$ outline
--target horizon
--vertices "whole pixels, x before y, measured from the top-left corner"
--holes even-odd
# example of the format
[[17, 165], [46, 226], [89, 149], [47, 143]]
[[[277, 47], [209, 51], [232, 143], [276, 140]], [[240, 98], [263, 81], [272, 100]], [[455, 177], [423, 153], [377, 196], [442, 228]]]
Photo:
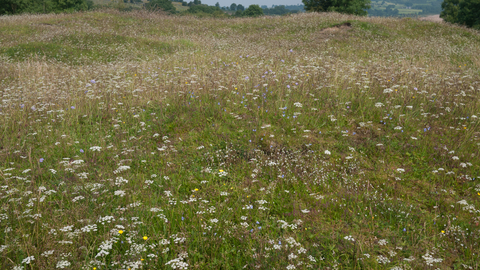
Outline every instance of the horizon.
[[288, 3], [292, 1], [285, 0], [275, 1], [273, 1], [261, 0], [263, 1], [245, 0], [239, 1], [231, 0], [230, 2], [226, 1], [207, 0], [209, 1], [202, 1], [202, 4], [206, 4], [210, 6], [214, 6], [218, 1], [221, 7], [225, 6], [229, 6], [233, 3], [237, 4], [237, 5], [241, 4], [242, 5], [246, 8], [250, 5], [254, 5], [255, 4], [260, 6], [265, 5], [269, 8], [271, 8], [273, 4], [274, 5], [278, 6], [283, 5], [287, 6], [288, 5], [303, 5], [303, 2], [300, 1], [296, 3]]

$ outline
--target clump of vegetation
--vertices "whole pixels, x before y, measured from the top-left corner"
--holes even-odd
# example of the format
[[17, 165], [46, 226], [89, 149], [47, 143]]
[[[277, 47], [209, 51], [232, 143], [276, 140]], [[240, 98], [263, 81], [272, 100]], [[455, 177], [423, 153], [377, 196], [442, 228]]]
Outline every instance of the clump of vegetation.
[[446, 21], [452, 23], [456, 23], [470, 27], [475, 29], [480, 30], [480, 1], [472, 0], [445, 0], [442, 4], [442, 8], [441, 17]]
[[0, 269], [385, 269], [476, 269], [479, 261], [480, 219], [480, 132], [480, 36], [478, 31], [457, 26], [408, 19], [372, 18], [333, 13], [307, 13], [268, 18], [199, 19], [186, 16], [169, 16], [157, 12], [107, 10], [69, 14], [24, 15], [0, 17], [1, 46], [0, 56]]

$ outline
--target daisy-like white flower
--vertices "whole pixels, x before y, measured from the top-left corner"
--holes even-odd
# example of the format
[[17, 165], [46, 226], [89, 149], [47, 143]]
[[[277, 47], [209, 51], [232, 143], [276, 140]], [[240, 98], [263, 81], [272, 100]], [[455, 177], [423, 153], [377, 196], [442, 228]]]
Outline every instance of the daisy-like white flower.
[[94, 151], [98, 151], [99, 152], [100, 151], [102, 147], [96, 146], [92, 146], [94, 147], [90, 147], [90, 150]]

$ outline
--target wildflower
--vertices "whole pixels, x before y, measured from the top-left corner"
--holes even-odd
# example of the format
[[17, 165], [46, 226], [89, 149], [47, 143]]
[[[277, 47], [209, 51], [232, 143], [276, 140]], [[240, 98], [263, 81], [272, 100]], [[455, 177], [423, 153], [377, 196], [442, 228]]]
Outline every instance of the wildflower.
[[331, 153], [331, 152], [327, 150], [326, 149], [324, 153], [327, 155], [330, 155]]
[[123, 230], [119, 230], [118, 232], [119, 234], [123, 234]]
[[21, 261], [23, 262], [20, 263], [30, 264], [32, 260], [33, 261], [35, 260], [34, 256], [29, 256], [31, 257], [28, 257]]
[[40, 158], [39, 161], [40, 163], [44, 161], [44, 158]]
[[146, 236], [144, 236], [143, 239], [146, 240], [149, 238]]
[[90, 147], [90, 150], [95, 151], [100, 151], [102, 147], [96, 146], [92, 146], [94, 147]]
[[345, 235], [344, 239], [347, 240], [354, 242], [355, 241], [353, 237], [350, 235], [346, 236]]

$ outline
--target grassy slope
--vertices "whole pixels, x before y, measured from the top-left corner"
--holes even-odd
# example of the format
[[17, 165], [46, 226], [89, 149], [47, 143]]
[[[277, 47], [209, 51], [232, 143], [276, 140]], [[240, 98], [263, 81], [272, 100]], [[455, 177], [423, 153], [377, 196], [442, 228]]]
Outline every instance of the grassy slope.
[[[170, 17], [141, 12], [123, 14], [112, 11], [70, 14], [0, 17], [0, 92], [3, 97], [0, 118], [0, 230], [1, 270], [21, 265], [34, 269], [66, 268], [71, 269], [138, 269], [139, 264], [148, 269], [161, 269], [186, 262], [193, 269], [302, 269], [306, 268], [369, 269], [448, 269], [468, 266], [478, 270], [480, 174], [479, 147], [480, 33], [453, 26], [407, 19], [364, 18], [337, 14], [301, 14], [292, 16], [225, 20]], [[352, 27], [331, 27], [349, 21]]]

